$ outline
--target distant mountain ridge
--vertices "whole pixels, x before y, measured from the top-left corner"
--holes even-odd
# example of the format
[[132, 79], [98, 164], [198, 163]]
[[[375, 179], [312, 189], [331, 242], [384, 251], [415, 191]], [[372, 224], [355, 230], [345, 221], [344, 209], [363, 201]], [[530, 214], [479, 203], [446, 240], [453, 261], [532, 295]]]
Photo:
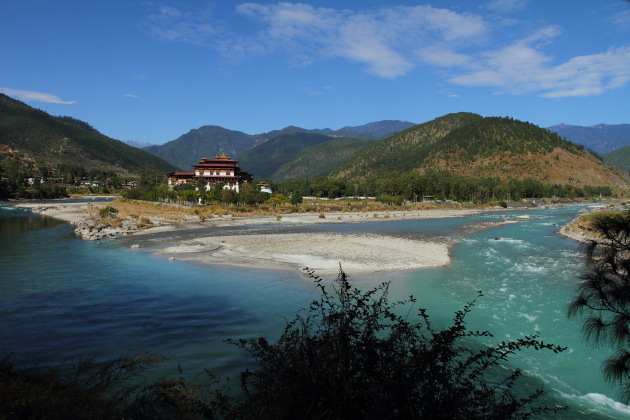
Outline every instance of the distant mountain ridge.
[[174, 166], [150, 153], [130, 146], [102, 134], [87, 123], [71, 117], [55, 117], [0, 93], [0, 143], [48, 163], [71, 163], [81, 165], [85, 167], [119, 171], [123, 170], [132, 171], [144, 165], [152, 165], [160, 171], [168, 172], [174, 170]]
[[[348, 126], [338, 130], [324, 129], [307, 129], [291, 126], [261, 134], [251, 135], [239, 131], [231, 130], [219, 126], [209, 125], [194, 129], [174, 140], [161, 145], [152, 145], [143, 149], [160, 157], [181, 169], [187, 170], [202, 157], [211, 157], [225, 153], [232, 157], [239, 157], [249, 150], [279, 136], [299, 134], [314, 134], [326, 136], [330, 139], [334, 138], [347, 137], [362, 139], [383, 139], [397, 132], [415, 125], [411, 122], [386, 120], [353, 127]], [[251, 169], [246, 169], [253, 173]]]
[[599, 124], [589, 127], [563, 124], [559, 124], [546, 128], [550, 131], [554, 132], [570, 141], [574, 143], [580, 144], [598, 153], [603, 154], [610, 152], [616, 149], [630, 145], [630, 124], [619, 124], [615, 125], [605, 124]]

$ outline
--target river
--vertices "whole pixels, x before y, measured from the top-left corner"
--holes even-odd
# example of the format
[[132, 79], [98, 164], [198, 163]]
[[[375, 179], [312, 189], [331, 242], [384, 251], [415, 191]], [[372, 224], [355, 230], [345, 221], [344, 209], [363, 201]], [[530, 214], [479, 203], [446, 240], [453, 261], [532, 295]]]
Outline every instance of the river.
[[[191, 378], [202, 374], [205, 367], [220, 376], [236, 378], [237, 372], [251, 362], [247, 356], [223, 341], [228, 338], [277, 337], [287, 320], [317, 296], [313, 282], [301, 273], [194, 264], [155, 257], [152, 252], [171, 241], [190, 237], [200, 232], [181, 232], [103, 241], [84, 241], [74, 234], [72, 225], [0, 203], [0, 351], [18, 362], [54, 363], [89, 356], [101, 361], [128, 352], [147, 351], [160, 353], [170, 359], [160, 366], [162, 374], [176, 373], [179, 365]], [[389, 280], [391, 299], [415, 295], [437, 325], [443, 325], [481, 290], [484, 294], [467, 319], [469, 328], [489, 330], [495, 338], [485, 340], [489, 344], [539, 331], [543, 341], [569, 347], [564, 353], [525, 351], [510, 359], [510, 363], [524, 369], [529, 383], [544, 384], [546, 403], [571, 406], [569, 411], [558, 413], [554, 418], [615, 419], [630, 418], [630, 408], [618, 402], [615, 389], [601, 380], [600, 365], [611, 349], [592, 349], [583, 343], [580, 320], [567, 320], [566, 307], [573, 294], [582, 263], [580, 245], [555, 233], [559, 227], [574, 218], [583, 205], [525, 212], [534, 219], [487, 229], [471, 229], [471, 226], [512, 218], [520, 212], [491, 212], [473, 217], [418, 220], [396, 220], [275, 228], [281, 231], [320, 231], [385, 234], [413, 238], [438, 238], [452, 241], [452, 263], [445, 267], [358, 277], [349, 272], [351, 282], [365, 289]]]

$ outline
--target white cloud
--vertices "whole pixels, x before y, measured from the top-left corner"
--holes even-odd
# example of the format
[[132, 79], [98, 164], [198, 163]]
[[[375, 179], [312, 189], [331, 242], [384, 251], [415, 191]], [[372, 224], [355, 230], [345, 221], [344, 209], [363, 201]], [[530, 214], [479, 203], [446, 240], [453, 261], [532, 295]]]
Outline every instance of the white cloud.
[[359, 11], [344, 10], [316, 7], [308, 4], [282, 2], [274, 4], [244, 3], [236, 7], [236, 13], [261, 25], [259, 30], [252, 35], [236, 34], [228, 30], [219, 30], [217, 22], [212, 22], [212, 15], [206, 12], [194, 13], [165, 6], [146, 20], [145, 26], [150, 33], [163, 40], [208, 45], [231, 57], [240, 57], [281, 52], [286, 54], [289, 62], [295, 65], [308, 65], [318, 61], [333, 58], [340, 58], [364, 64], [369, 73], [379, 77], [394, 78], [407, 74], [422, 61], [422, 55], [416, 52], [420, 49], [441, 42], [452, 44], [467, 44], [486, 33], [486, 24], [480, 16], [427, 6], [392, 6]]
[[[542, 32], [498, 50], [486, 52], [474, 60], [473, 64], [469, 66], [467, 74], [452, 77], [448, 79], [453, 83], [465, 86], [483, 86], [499, 88], [497, 93], [524, 94], [536, 94], [543, 97], [555, 98], [562, 97], [597, 95], [606, 91], [622, 87], [630, 81], [630, 47], [611, 50], [605, 53], [578, 56], [560, 64], [553, 64], [551, 57], [529, 45], [529, 42], [543, 39]], [[547, 35], [553, 36], [556, 31], [548, 31]]]
[[9, 96], [15, 97], [20, 100], [28, 102], [32, 101], [37, 102], [60, 104], [73, 104], [77, 101], [65, 101], [61, 99], [57, 96], [52, 94], [41, 92], [22, 90], [3, 87], [0, 87], [0, 92], [5, 94]]
[[134, 94], [128, 93], [127, 93], [123, 95], [124, 97], [131, 98], [138, 98], [140, 97]]
[[[191, 12], [165, 6], [147, 20], [147, 26], [152, 34], [164, 40], [206, 45], [231, 58], [241, 58], [282, 53], [290, 64], [304, 66], [323, 60], [338, 59], [359, 63], [368, 73], [378, 77], [392, 79], [408, 75], [421, 65], [439, 69], [439, 74], [454, 85], [490, 87], [503, 94], [528, 94], [551, 97], [596, 95], [626, 85], [630, 77], [630, 55], [628, 47], [614, 49], [607, 52], [581, 55], [560, 62], [546, 50], [553, 47], [552, 41], [561, 34], [561, 28], [553, 25], [530, 29], [515, 19], [510, 20], [508, 29], [505, 21], [494, 18], [425, 5], [411, 6], [385, 6], [378, 8], [355, 10], [318, 7], [308, 4], [283, 2], [266, 4], [250, 2], [237, 5], [235, 10], [239, 17], [249, 19], [249, 26], [220, 24], [208, 11]], [[509, 13], [523, 10], [531, 0], [489, 0], [480, 10]]]
[[287, 51], [304, 64], [320, 59], [331, 58], [342, 58], [366, 64], [368, 72], [378, 77], [393, 78], [408, 74], [423, 56], [416, 53], [418, 49], [433, 45], [437, 42], [467, 43], [485, 33], [487, 27], [480, 16], [469, 14], [462, 14], [429, 6], [394, 6], [358, 12], [315, 7], [304, 4], [282, 3], [267, 5], [248, 3], [237, 6], [237, 12], [261, 22], [264, 26], [255, 39], [269, 51]]

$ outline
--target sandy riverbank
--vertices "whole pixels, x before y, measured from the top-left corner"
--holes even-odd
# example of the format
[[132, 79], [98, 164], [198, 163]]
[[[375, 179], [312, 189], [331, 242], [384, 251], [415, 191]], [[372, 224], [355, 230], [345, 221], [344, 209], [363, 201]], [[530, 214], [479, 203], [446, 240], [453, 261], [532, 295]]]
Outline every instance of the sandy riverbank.
[[347, 272], [353, 273], [397, 271], [447, 265], [450, 261], [448, 244], [443, 242], [421, 241], [378, 235], [359, 235], [320, 233], [292, 233], [290, 234], [274, 234], [242, 235], [202, 237], [182, 242], [177, 245], [162, 249], [158, 254], [172, 259], [273, 269], [301, 269], [308, 266], [319, 274], [334, 274], [338, 272], [340, 263]]
[[[340, 263], [346, 271], [353, 273], [388, 271], [396, 271], [446, 265], [450, 262], [448, 242], [422, 241], [379, 235], [365, 235], [314, 233], [243, 234], [246, 230], [231, 236], [205, 236], [173, 244], [159, 251], [158, 255], [169, 259], [193, 261], [210, 264], [222, 264], [260, 268], [283, 269], [300, 269], [307, 267], [314, 269], [319, 273], [337, 273]], [[293, 226], [303, 224], [346, 223], [381, 220], [424, 219], [452, 217], [463, 217], [481, 213], [483, 210], [432, 209], [425, 210], [355, 213], [327, 213], [322, 217], [316, 213], [301, 213], [285, 214], [280, 217], [272, 215], [260, 215], [237, 217], [229, 215], [215, 216], [201, 221], [197, 218], [188, 217], [178, 221], [161, 220], [153, 216], [149, 225], [139, 229], [105, 227], [101, 231], [109, 237], [122, 235], [143, 235], [190, 229], [233, 226], [246, 228], [251, 225]], [[108, 203], [61, 203], [24, 203], [16, 206], [28, 208], [35, 212], [64, 220], [79, 226], [91, 223], [91, 214]], [[96, 239], [88, 236], [78, 227], [77, 232], [87, 238]]]

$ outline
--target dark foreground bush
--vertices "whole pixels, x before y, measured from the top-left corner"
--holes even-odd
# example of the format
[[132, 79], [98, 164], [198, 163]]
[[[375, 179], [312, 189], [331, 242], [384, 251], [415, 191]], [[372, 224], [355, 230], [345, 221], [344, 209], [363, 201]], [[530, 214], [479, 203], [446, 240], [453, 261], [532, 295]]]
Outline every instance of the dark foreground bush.
[[[540, 406], [537, 401], [544, 391], [537, 388], [523, 398], [512, 393], [522, 373], [519, 369], [507, 371], [501, 364], [512, 354], [524, 348], [545, 349], [557, 352], [565, 349], [541, 342], [535, 335], [476, 350], [469, 348], [471, 337], [491, 337], [490, 332], [466, 330], [465, 318], [481, 295], [455, 314], [452, 325], [444, 329], [434, 329], [424, 308], [413, 314], [416, 298], [392, 303], [388, 301], [388, 282], [366, 292], [351, 286], [343, 270], [328, 290], [320, 278], [309, 271], [321, 293], [321, 297], [287, 323], [279, 339], [273, 344], [264, 338], [228, 340], [252, 355], [260, 365], [256, 370], [241, 372], [242, 395], [234, 398], [228, 390], [211, 389], [215, 382], [211, 377], [205, 390], [189, 386], [182, 377], [146, 385], [133, 380], [156, 360], [151, 358], [134, 360], [122, 359], [96, 370], [92, 363], [68, 381], [54, 374], [16, 370], [6, 363], [0, 371], [0, 418], [178, 418], [277, 419], [522, 419], [564, 408]], [[486, 380], [486, 375], [502, 378], [497, 381]]]
[[488, 331], [468, 331], [464, 322], [476, 299], [455, 314], [452, 325], [442, 330], [434, 329], [424, 309], [418, 309], [418, 316], [411, 315], [416, 299], [412, 297], [405, 301], [390, 303], [387, 298], [388, 282], [366, 292], [350, 286], [345, 272], [341, 271], [330, 292], [320, 279], [309, 271], [321, 292], [321, 299], [312, 303], [309, 309], [288, 323], [279, 340], [273, 345], [265, 339], [232, 341], [236, 345], [252, 354], [260, 363], [259, 370], [242, 372], [241, 381], [245, 397], [235, 413], [241, 418], [378, 419], [405, 418], [484, 419], [527, 418], [532, 415], [561, 409], [536, 406], [535, 401], [544, 393], [540, 388], [524, 398], [516, 397], [511, 390], [523, 373], [515, 369], [498, 383], [487, 382], [484, 376], [514, 353], [524, 348], [547, 349], [556, 352], [565, 350], [558, 346], [543, 343], [534, 335], [477, 350], [469, 349], [464, 341], [470, 337], [492, 336]]

